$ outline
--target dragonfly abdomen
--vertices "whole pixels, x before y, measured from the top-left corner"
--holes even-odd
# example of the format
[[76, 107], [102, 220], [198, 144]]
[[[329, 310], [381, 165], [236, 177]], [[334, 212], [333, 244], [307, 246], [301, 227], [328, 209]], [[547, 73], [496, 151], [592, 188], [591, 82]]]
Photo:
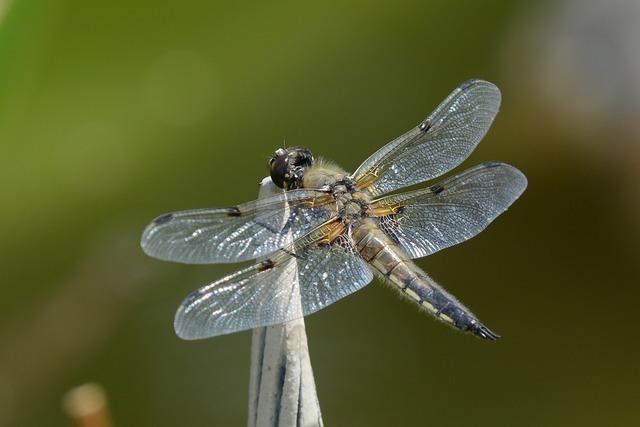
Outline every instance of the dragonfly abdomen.
[[461, 303], [457, 299], [442, 288], [425, 273], [387, 237], [385, 233], [373, 224], [365, 223], [353, 231], [352, 236], [361, 255], [375, 270], [386, 278], [402, 292], [435, 317], [444, 322], [460, 330], [471, 333], [485, 339], [496, 340], [499, 336], [480, 323], [476, 317]]

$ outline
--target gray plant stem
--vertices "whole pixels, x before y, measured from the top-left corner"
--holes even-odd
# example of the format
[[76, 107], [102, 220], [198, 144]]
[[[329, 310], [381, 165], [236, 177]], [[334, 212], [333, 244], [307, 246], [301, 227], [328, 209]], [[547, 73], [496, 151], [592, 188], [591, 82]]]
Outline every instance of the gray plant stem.
[[[284, 324], [254, 329], [252, 336], [249, 396], [248, 427], [259, 427], [323, 426], [322, 418], [311, 365], [304, 320], [302, 317]], [[271, 179], [267, 177], [261, 182], [259, 199], [282, 191], [272, 183]]]

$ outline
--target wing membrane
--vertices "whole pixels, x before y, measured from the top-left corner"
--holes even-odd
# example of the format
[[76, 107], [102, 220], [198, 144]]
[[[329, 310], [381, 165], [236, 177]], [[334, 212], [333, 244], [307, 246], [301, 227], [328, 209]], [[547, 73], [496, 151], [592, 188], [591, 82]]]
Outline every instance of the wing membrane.
[[470, 80], [457, 88], [428, 116], [422, 124], [394, 140], [377, 151], [362, 164], [353, 175], [360, 187], [374, 196], [422, 182], [440, 176], [458, 165], [469, 156], [489, 129], [498, 111], [501, 99], [500, 90], [491, 83], [480, 80]]
[[234, 207], [221, 209], [201, 209], [177, 212], [163, 215], [155, 219], [144, 231], [141, 242], [142, 248], [148, 255], [165, 260], [179, 262], [197, 264], [238, 262], [257, 258], [275, 251], [291, 241], [330, 219], [334, 213], [331, 197], [327, 193], [310, 190], [294, 190]]
[[185, 299], [176, 314], [174, 325], [178, 335], [185, 339], [199, 339], [259, 327], [283, 323], [312, 313], [362, 288], [372, 280], [373, 275], [349, 239], [342, 235], [331, 244], [324, 244], [319, 242], [334, 227], [329, 223], [301, 238], [262, 262], [235, 273], [195, 291]]
[[520, 196], [527, 186], [527, 179], [518, 169], [506, 164], [495, 162], [482, 164], [466, 171], [459, 175], [427, 188], [401, 194], [384, 197], [374, 202], [373, 207], [381, 212], [395, 211], [397, 213], [376, 218], [380, 227], [393, 239], [413, 258], [426, 256], [469, 239], [479, 233], [504, 211]]

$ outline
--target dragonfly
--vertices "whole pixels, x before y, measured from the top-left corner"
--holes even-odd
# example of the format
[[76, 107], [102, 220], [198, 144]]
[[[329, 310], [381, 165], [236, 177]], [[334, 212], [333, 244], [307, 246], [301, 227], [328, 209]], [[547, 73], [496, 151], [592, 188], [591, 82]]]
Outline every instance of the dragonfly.
[[[230, 207], [172, 212], [156, 217], [144, 231], [140, 244], [147, 255], [163, 260], [193, 264], [232, 263], [255, 260], [253, 264], [200, 288], [186, 297], [175, 314], [174, 325], [177, 335], [184, 339], [198, 339], [287, 322], [311, 314], [363, 288], [377, 275], [426, 312], [457, 329], [487, 340], [496, 340], [500, 336], [479, 321], [473, 313], [415, 264], [415, 260], [472, 238], [484, 229], [523, 193], [527, 185], [526, 176], [513, 166], [495, 161], [486, 162], [434, 184], [417, 185], [441, 176], [456, 167], [468, 157], [488, 131], [499, 109], [501, 98], [500, 90], [491, 82], [475, 79], [462, 83], [420, 124], [376, 151], [351, 174], [328, 161], [316, 158], [304, 147], [279, 148], [269, 160], [270, 177], [280, 192], [258, 200]], [[396, 191], [415, 185], [413, 190], [402, 192]]]

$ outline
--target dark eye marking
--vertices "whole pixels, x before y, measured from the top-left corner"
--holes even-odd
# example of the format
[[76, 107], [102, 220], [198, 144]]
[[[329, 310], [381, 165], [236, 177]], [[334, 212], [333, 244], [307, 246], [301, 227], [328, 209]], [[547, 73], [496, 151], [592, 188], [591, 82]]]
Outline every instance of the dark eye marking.
[[438, 194], [442, 192], [444, 189], [445, 188], [438, 184], [437, 184], [435, 185], [434, 185], [429, 188], [434, 194]]
[[238, 207], [232, 207], [227, 209], [227, 215], [233, 217], [238, 217], [242, 215], [242, 214]]
[[274, 265], [275, 265], [273, 261], [269, 259], [267, 259], [258, 264], [257, 269], [260, 272], [262, 272], [270, 269], [274, 267]]
[[172, 213], [168, 213], [160, 216], [153, 220], [153, 223], [157, 225], [159, 225], [167, 222], [171, 220], [174, 216]]

